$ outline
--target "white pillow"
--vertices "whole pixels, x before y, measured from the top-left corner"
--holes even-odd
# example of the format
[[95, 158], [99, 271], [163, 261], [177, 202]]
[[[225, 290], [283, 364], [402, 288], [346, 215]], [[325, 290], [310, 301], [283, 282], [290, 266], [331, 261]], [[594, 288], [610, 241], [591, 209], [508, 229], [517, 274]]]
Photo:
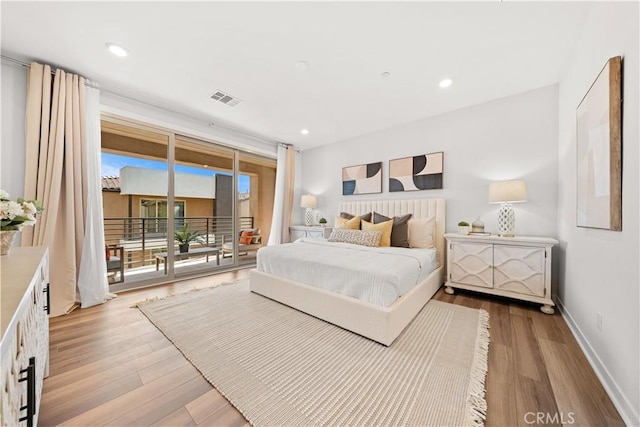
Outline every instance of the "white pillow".
[[412, 248], [433, 248], [434, 246], [433, 234], [434, 234], [435, 221], [434, 217], [423, 219], [419, 219], [413, 218], [408, 221], [408, 234], [409, 246]]

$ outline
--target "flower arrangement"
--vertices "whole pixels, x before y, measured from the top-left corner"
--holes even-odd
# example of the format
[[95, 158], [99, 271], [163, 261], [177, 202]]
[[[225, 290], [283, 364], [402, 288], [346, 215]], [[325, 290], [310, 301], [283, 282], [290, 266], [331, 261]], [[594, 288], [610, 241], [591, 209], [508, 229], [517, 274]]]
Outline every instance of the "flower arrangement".
[[21, 231], [24, 226], [32, 226], [36, 224], [36, 215], [43, 211], [42, 204], [38, 201], [28, 201], [20, 198], [15, 201], [11, 201], [8, 193], [4, 190], [0, 190], [0, 215], [1, 213], [0, 228], [1, 231]]

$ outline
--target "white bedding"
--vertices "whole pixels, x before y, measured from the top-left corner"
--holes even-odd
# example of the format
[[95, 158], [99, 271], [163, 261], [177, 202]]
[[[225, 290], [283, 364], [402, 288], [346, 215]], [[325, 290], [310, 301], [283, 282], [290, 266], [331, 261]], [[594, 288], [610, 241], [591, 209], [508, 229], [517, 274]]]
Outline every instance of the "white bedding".
[[318, 239], [299, 239], [295, 243], [264, 247], [259, 250], [257, 256], [257, 269], [264, 272], [353, 297], [381, 306], [387, 307], [393, 304], [397, 299], [423, 280], [439, 266], [437, 251], [433, 249], [415, 249], [391, 247], [375, 248], [344, 243], [330, 242]]

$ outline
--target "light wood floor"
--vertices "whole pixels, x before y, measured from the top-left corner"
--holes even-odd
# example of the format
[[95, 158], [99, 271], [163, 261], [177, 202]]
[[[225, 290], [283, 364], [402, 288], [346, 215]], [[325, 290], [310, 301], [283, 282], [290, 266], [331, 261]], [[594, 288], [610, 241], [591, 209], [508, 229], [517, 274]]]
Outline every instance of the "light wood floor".
[[[39, 418], [40, 426], [64, 424], [78, 426], [108, 425], [129, 426], [161, 425], [166, 426], [206, 425], [213, 426], [242, 426], [248, 423], [196, 370], [160, 332], [137, 310], [129, 307], [141, 300], [184, 292], [197, 287], [207, 287], [248, 277], [248, 269], [175, 284], [123, 293], [116, 299], [99, 306], [76, 311], [67, 316], [50, 319], [50, 377], [45, 380]], [[620, 417], [559, 314], [551, 316], [542, 314], [537, 306], [469, 293], [458, 292], [450, 297], [441, 290], [434, 296], [438, 300], [486, 310], [490, 313], [491, 338], [488, 375], [486, 380], [487, 426], [558, 425], [562, 422], [579, 426], [624, 425]]]

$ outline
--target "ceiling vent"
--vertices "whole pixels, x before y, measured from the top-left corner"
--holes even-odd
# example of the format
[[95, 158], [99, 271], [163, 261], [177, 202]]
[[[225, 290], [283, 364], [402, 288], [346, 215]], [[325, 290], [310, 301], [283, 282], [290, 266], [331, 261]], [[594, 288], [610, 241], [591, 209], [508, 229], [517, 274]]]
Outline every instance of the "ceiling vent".
[[219, 90], [217, 90], [209, 97], [214, 100], [215, 100], [232, 107], [242, 102], [239, 98], [236, 98]]

